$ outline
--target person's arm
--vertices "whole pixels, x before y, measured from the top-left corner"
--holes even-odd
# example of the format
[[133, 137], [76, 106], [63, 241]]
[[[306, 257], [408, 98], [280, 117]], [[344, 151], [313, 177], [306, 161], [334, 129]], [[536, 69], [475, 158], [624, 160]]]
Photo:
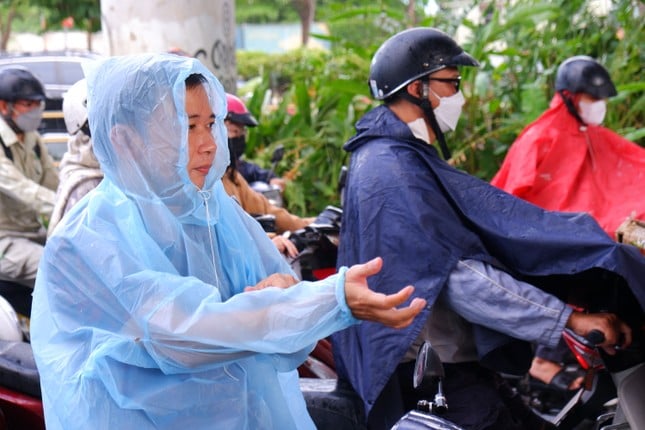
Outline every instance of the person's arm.
[[40, 183], [43, 186], [51, 190], [56, 191], [59, 184], [59, 172], [58, 168], [54, 164], [53, 160], [47, 149], [47, 145], [43, 142], [41, 138], [39, 138], [36, 144], [40, 146], [40, 160], [43, 172], [42, 179]]
[[[141, 304], [140, 316], [145, 315], [145, 338], [140, 339], [156, 360], [169, 368], [180, 367], [211, 366], [259, 353], [266, 354], [280, 354], [284, 358], [297, 357], [287, 361], [297, 366], [316, 340], [363, 320], [373, 321], [400, 328], [409, 324], [425, 305], [425, 300], [415, 298], [408, 306], [398, 309], [412, 294], [414, 288], [409, 286], [389, 295], [373, 292], [368, 288], [366, 279], [380, 270], [383, 261], [376, 259], [365, 264], [352, 266], [349, 270], [342, 268], [337, 274], [318, 282], [303, 282], [286, 289], [268, 287], [236, 295], [223, 303], [216, 292], [197, 301], [193, 296], [198, 289], [190, 286], [194, 281], [179, 277], [185, 292], [160, 301], [155, 296]], [[199, 303], [198, 307], [186, 306], [190, 303]], [[140, 283], [135, 277], [127, 282]]]
[[448, 304], [453, 310], [472, 323], [476, 323], [517, 338], [550, 346], [556, 346], [565, 327], [570, 327], [578, 334], [585, 335], [594, 329], [601, 330], [607, 339], [602, 346], [618, 344], [619, 333], [625, 333], [627, 345], [632, 337], [628, 327], [620, 322], [612, 314], [600, 314], [588, 315], [576, 313], [562, 301], [532, 285], [515, 279], [507, 273], [497, 269], [490, 265], [476, 260], [461, 260], [451, 274], [442, 294]]
[[2, 154], [0, 157], [0, 192], [21, 203], [31, 208], [40, 215], [45, 216], [49, 216], [53, 208], [56, 198], [55, 191], [28, 178], [14, 166], [14, 164]]
[[226, 178], [227, 172], [223, 181], [228, 194], [233, 194], [229, 191], [232, 186], [236, 188], [235, 196], [239, 199], [240, 204], [245, 211], [250, 214], [268, 214], [276, 216], [276, 229], [278, 234], [288, 231], [294, 231], [303, 228], [312, 222], [314, 218], [301, 218], [288, 212], [286, 209], [272, 205], [267, 198], [252, 189], [238, 171], [235, 177], [237, 184], [233, 184]]
[[242, 163], [244, 163], [244, 178], [249, 182], [260, 181], [268, 183], [272, 179], [277, 177], [273, 171], [261, 167], [255, 163], [245, 160], [241, 160]]

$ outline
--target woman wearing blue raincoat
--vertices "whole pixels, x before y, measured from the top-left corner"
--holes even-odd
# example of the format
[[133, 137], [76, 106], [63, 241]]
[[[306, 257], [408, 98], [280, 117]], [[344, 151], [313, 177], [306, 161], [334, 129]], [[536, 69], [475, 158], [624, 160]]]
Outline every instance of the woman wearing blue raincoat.
[[227, 110], [222, 86], [198, 60], [170, 55], [112, 57], [85, 71], [88, 82], [88, 112], [95, 153], [105, 176], [101, 184], [67, 213], [49, 240], [37, 275], [31, 323], [32, 343], [40, 375], [47, 430], [83, 428], [129, 429], [168, 428], [274, 429], [313, 428], [298, 386], [296, 370], [319, 339], [364, 319], [399, 326], [408, 325], [426, 302], [417, 298], [406, 307], [395, 309], [412, 295], [410, 286], [389, 297], [369, 292], [365, 278], [381, 270], [379, 259], [342, 271], [324, 281], [295, 283], [290, 269], [258, 224], [227, 196], [220, 180], [229, 159], [223, 120]]

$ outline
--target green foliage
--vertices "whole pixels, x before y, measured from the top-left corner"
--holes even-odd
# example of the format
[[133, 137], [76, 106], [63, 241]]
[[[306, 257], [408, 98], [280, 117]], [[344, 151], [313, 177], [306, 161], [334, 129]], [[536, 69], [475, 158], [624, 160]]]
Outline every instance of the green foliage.
[[25, 0], [4, 0], [0, 2], [0, 30], [3, 34], [9, 30], [14, 31], [31, 31], [36, 32], [40, 29], [40, 25], [42, 14], [38, 7], [31, 5], [29, 1]]
[[[423, 16], [417, 7], [418, 25], [434, 26], [458, 37], [461, 45], [481, 63], [480, 68], [463, 68], [463, 89], [467, 102], [457, 131], [447, 136], [456, 166], [484, 179], [490, 179], [497, 170], [508, 148], [522, 129], [546, 109], [553, 95], [553, 86], [557, 66], [567, 57], [584, 54], [595, 57], [607, 67], [619, 91], [618, 96], [610, 99], [605, 125], [641, 145], [645, 145], [645, 87], [641, 71], [645, 56], [642, 45], [644, 7], [638, 0], [616, 0], [610, 13], [599, 17], [590, 12], [591, 0], [497, 0], [472, 2], [482, 11], [481, 18], [443, 10], [435, 17]], [[251, 130], [247, 156], [267, 165], [275, 145], [284, 144], [288, 157], [279, 165], [278, 172], [291, 179], [286, 194], [290, 210], [296, 213], [313, 215], [329, 204], [338, 203], [337, 180], [340, 168], [348, 159], [341, 147], [354, 132], [353, 125], [366, 111], [376, 105], [370, 99], [366, 83], [371, 55], [386, 38], [410, 25], [403, 2], [336, 2], [319, 2], [318, 11], [324, 10], [331, 30], [332, 52], [297, 52], [273, 56], [244, 53], [238, 55], [239, 74], [247, 78], [260, 75], [260, 84], [255, 87], [249, 106], [254, 113], [260, 113], [261, 126]], [[273, 109], [265, 109], [270, 99], [277, 101]]]
[[291, 4], [291, 0], [274, 0], [270, 1], [262, 0], [235, 0], [236, 16], [236, 23], [264, 23], [285, 22], [289, 21], [294, 22], [299, 20], [298, 15]]
[[[591, 55], [606, 66], [619, 90], [619, 96], [610, 100], [605, 125], [643, 145], [643, 105], [645, 98], [644, 86], [639, 80], [644, 57], [641, 51], [643, 25], [636, 2], [625, 0], [615, 2], [613, 11], [605, 17], [596, 16], [589, 11], [591, 2], [582, 0], [540, 1], [524, 0], [509, 8], [496, 8], [485, 24], [464, 23], [472, 29], [472, 38], [464, 47], [481, 61], [482, 67], [472, 74], [477, 74], [469, 90], [467, 111], [453, 141], [458, 143], [454, 148], [457, 160], [463, 168], [485, 179], [490, 179], [497, 169], [507, 149], [524, 126], [535, 119], [547, 106], [554, 93], [553, 86], [558, 65], [565, 59], [574, 55]], [[496, 56], [504, 60], [502, 64], [495, 63]]]
[[[94, 32], [100, 30], [100, 0], [3, 0], [0, 4], [0, 17], [5, 17], [11, 7], [15, 7], [17, 12], [11, 23], [11, 31], [16, 32], [26, 32], [39, 33], [45, 31], [53, 31], [62, 30], [62, 20], [70, 16], [74, 17], [74, 27], [85, 31]], [[8, 24], [0, 19], [0, 30]]]
[[58, 29], [62, 20], [70, 16], [74, 18], [74, 27], [89, 32], [94, 32], [100, 29], [100, 0], [30, 0], [34, 3], [47, 8], [49, 27], [54, 29]]
[[253, 92], [246, 106], [259, 117], [260, 126], [249, 130], [247, 155], [263, 165], [268, 165], [273, 150], [279, 145], [285, 146], [285, 156], [278, 169], [279, 174], [290, 180], [284, 195], [292, 212], [304, 215], [315, 215], [328, 204], [338, 204], [337, 180], [341, 167], [347, 162], [347, 156], [341, 146], [353, 134], [353, 124], [371, 106], [371, 100], [365, 97], [368, 88], [356, 72], [368, 68], [368, 59], [347, 53], [343, 56], [337, 57], [329, 52], [300, 50], [272, 57], [271, 64], [276, 66], [264, 71], [263, 79]]

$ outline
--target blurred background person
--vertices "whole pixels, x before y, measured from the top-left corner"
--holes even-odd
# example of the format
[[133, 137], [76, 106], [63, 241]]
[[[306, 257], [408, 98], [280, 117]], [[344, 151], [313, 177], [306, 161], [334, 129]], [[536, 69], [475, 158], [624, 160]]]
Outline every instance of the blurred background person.
[[63, 156], [59, 168], [60, 183], [56, 195], [56, 201], [48, 229], [48, 237], [52, 232], [63, 216], [86, 194], [97, 186], [104, 177], [93, 151], [91, 137], [87, 115], [87, 81], [83, 79], [74, 84], [63, 97], [63, 114], [69, 137], [67, 145], [67, 151]]
[[606, 114], [607, 100], [618, 93], [606, 69], [593, 58], [585, 56], [574, 56], [564, 61], [558, 68], [555, 85], [556, 92], [547, 110], [523, 130], [511, 146], [499, 170], [492, 180], [492, 184], [508, 192], [549, 210], [577, 212], [586, 212], [593, 216], [610, 236], [614, 238], [617, 227], [628, 217], [645, 218], [645, 201], [642, 197], [642, 185], [645, 181], [645, 149], [601, 125]]
[[[28, 308], [31, 302], [30, 291], [33, 287], [38, 266], [46, 238], [46, 224], [52, 211], [55, 200], [55, 191], [59, 182], [57, 169], [37, 130], [41, 122], [46, 97], [42, 83], [29, 71], [20, 67], [8, 67], [0, 70], [0, 141], [3, 150], [0, 156], [0, 278], [29, 287]], [[15, 309], [22, 314], [29, 309]]]
[[249, 184], [258, 181], [277, 186], [283, 192], [287, 182], [282, 178], [278, 177], [271, 169], [264, 169], [257, 164], [246, 160], [243, 158], [246, 148], [246, 127], [257, 127], [259, 124], [255, 117], [249, 111], [241, 99], [233, 94], [226, 93], [228, 111], [225, 123], [227, 128], [229, 143], [229, 149], [231, 152], [231, 161], [236, 163], [236, 168]]

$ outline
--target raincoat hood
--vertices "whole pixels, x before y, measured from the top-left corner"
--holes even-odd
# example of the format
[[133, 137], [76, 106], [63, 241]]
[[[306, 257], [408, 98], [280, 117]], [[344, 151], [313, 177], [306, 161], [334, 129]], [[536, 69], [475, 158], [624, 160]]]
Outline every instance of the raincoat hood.
[[[154, 205], [163, 204], [183, 222], [206, 223], [206, 208], [201, 194], [211, 191], [224, 172], [229, 162], [227, 135], [223, 120], [226, 115], [226, 100], [222, 86], [199, 60], [170, 54], [127, 57], [112, 57], [98, 64], [94, 63], [87, 65], [85, 70], [88, 82], [88, 117], [96, 156], [106, 177], [128, 195], [143, 199]], [[188, 119], [185, 112], [186, 78], [192, 74], [202, 74], [208, 81], [206, 86], [208, 97], [216, 118], [213, 134], [218, 144], [214, 163], [206, 179], [201, 191], [190, 181], [186, 167], [188, 162]], [[218, 210], [215, 199], [209, 199], [207, 205], [209, 212], [210, 223], [217, 222]], [[173, 165], [173, 169], [159, 168], [169, 164]], [[173, 122], [167, 118], [177, 118]]]

